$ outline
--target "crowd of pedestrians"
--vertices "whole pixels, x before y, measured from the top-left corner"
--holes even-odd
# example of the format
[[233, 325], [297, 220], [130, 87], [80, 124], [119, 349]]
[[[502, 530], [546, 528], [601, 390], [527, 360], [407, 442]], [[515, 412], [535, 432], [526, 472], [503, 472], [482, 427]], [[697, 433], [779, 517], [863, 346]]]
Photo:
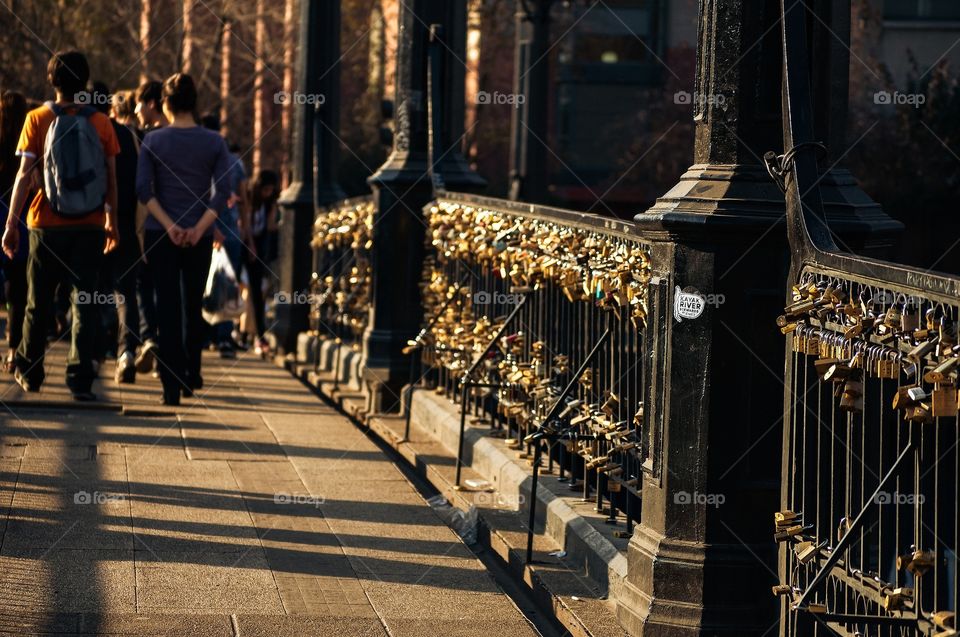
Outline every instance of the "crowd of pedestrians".
[[[48, 79], [56, 98], [33, 106], [19, 93], [5, 90], [0, 97], [0, 214], [6, 219], [2, 238], [4, 294], [7, 305], [7, 352], [2, 363], [26, 392], [39, 391], [45, 379], [44, 358], [50, 339], [71, 336], [65, 380], [76, 401], [97, 400], [91, 389], [103, 361], [116, 357], [115, 381], [134, 384], [138, 374], [158, 374], [162, 385], [162, 402], [173, 406], [203, 387], [200, 355], [208, 345], [228, 359], [251, 346], [266, 354], [263, 286], [267, 263], [275, 256], [276, 202], [280, 186], [277, 174], [264, 169], [249, 183], [241, 158], [220, 133], [220, 119], [212, 115], [197, 117], [198, 91], [190, 75], [177, 73], [162, 81], [147, 81], [134, 91], [111, 92], [100, 82], [89, 83], [90, 72], [85, 55], [74, 50], [53, 54], [48, 66]], [[246, 271], [249, 326], [225, 319], [212, 326], [204, 320], [201, 308], [214, 248], [224, 250], [237, 278]]]

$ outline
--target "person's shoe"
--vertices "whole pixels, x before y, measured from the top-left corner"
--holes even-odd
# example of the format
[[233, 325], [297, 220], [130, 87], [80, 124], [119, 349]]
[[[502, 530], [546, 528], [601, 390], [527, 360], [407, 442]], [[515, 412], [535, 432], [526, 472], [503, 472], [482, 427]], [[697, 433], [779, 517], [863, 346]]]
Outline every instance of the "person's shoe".
[[188, 398], [192, 397], [196, 394], [195, 393], [194, 389], [187, 387], [182, 387], [181, 389], [181, 393], [183, 397]]
[[160, 401], [161, 404], [167, 406], [180, 406], [180, 396], [172, 397], [174, 396], [168, 396], [165, 394]]
[[141, 348], [139, 354], [136, 359], [135, 364], [136, 371], [140, 373], [147, 373], [153, 370], [156, 355], [156, 351], [158, 347], [155, 341], [151, 339], [147, 339]]
[[222, 359], [236, 359], [236, 352], [231, 343], [224, 341], [218, 345], [219, 352]]
[[236, 351], [246, 351], [249, 349], [247, 345], [243, 343], [239, 342], [232, 335], [228, 341], [228, 342], [232, 348]]
[[255, 351], [256, 355], [261, 357], [265, 357], [269, 356], [270, 352], [270, 347], [268, 342], [264, 337], [259, 337], [256, 341]]
[[21, 387], [25, 392], [35, 393], [40, 391], [40, 384], [32, 382], [24, 376], [19, 368], [15, 366], [14, 373], [14, 379]]
[[97, 400], [97, 395], [90, 391], [73, 391], [72, 394], [74, 400], [80, 402], [92, 402]]
[[131, 384], [135, 383], [136, 375], [135, 357], [131, 351], [125, 351], [118, 360], [115, 378], [117, 383], [127, 384]]

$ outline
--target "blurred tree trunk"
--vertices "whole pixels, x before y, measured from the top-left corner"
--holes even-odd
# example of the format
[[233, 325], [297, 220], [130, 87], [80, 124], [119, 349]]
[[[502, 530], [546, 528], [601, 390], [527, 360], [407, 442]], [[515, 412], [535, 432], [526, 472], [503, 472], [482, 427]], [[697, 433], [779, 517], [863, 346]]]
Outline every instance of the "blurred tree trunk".
[[183, 0], [182, 9], [182, 27], [183, 33], [181, 46], [180, 65], [180, 72], [187, 74], [191, 74], [193, 67], [194, 39], [194, 26], [193, 22], [194, 4], [194, 0]]
[[[285, 5], [283, 23], [283, 90], [286, 95], [291, 95], [294, 89], [294, 75], [297, 44], [295, 16], [298, 14], [295, 0], [286, 0]], [[292, 105], [288, 99], [281, 107], [281, 123], [282, 149], [290, 148], [292, 141]], [[282, 184], [284, 188], [289, 185], [290, 177], [289, 158], [287, 152], [281, 152], [281, 174]]]
[[221, 43], [220, 95], [220, 111], [219, 115], [221, 122], [222, 132], [225, 137], [230, 138], [231, 126], [231, 63], [233, 28], [232, 21], [228, 15], [223, 18], [223, 31]]
[[140, 43], [140, 84], [146, 82], [150, 77], [150, 70], [149, 63], [150, 57], [149, 52], [151, 48], [151, 10], [152, 0], [141, 0], [140, 29], [139, 35]]

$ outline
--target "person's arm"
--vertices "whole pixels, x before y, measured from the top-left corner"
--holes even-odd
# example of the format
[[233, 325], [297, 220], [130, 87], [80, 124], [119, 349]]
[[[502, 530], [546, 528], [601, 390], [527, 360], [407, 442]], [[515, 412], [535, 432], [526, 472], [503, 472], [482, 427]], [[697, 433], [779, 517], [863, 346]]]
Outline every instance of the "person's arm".
[[104, 253], [109, 253], [117, 247], [119, 240], [117, 218], [117, 192], [116, 163], [115, 156], [108, 156], [106, 159], [107, 177], [107, 192], [105, 206], [105, 226], [106, 240], [104, 249]]
[[155, 169], [155, 163], [153, 157], [153, 152], [150, 148], [146, 138], [141, 146], [138, 162], [136, 188], [138, 198], [146, 207], [148, 211], [161, 225], [166, 231], [175, 245], [181, 245], [185, 231], [174, 222], [162, 207], [155, 195], [154, 189]]
[[30, 185], [32, 181], [31, 172], [36, 166], [37, 160], [35, 156], [24, 154], [21, 158], [21, 163], [16, 177], [10, 202], [8, 214], [2, 240], [3, 252], [10, 258], [14, 257], [19, 246], [20, 236], [20, 216], [29, 195]]
[[221, 137], [220, 148], [218, 152], [214, 168], [213, 180], [214, 186], [214, 195], [211, 200], [209, 207], [198, 222], [188, 230], [184, 241], [190, 245], [197, 245], [209, 228], [217, 219], [221, 211], [225, 209], [230, 193], [226, 186], [229, 182], [229, 154], [225, 143]]

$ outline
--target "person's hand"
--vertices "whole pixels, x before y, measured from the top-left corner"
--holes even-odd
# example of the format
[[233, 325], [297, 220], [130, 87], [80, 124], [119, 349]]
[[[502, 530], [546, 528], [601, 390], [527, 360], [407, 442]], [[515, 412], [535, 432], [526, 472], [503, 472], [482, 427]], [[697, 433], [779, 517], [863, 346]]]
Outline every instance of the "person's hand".
[[7, 256], [8, 258], [13, 259], [19, 247], [20, 231], [16, 224], [8, 224], [5, 229], [2, 239], [2, 245], [3, 251]]
[[205, 231], [206, 230], [198, 226], [194, 226], [185, 230], [185, 231], [182, 247], [188, 247], [198, 245], [203, 238]]
[[167, 234], [174, 245], [180, 247], [183, 245], [185, 235], [187, 231], [182, 228], [175, 223], [171, 223], [166, 230]]
[[108, 214], [104, 228], [105, 232], [105, 241], [104, 254], [107, 254], [116, 249], [119, 244], [119, 237], [117, 228], [111, 221]]
[[218, 227], [214, 227], [213, 236], [213, 244], [214, 248], [220, 248], [225, 242], [225, 237]]

